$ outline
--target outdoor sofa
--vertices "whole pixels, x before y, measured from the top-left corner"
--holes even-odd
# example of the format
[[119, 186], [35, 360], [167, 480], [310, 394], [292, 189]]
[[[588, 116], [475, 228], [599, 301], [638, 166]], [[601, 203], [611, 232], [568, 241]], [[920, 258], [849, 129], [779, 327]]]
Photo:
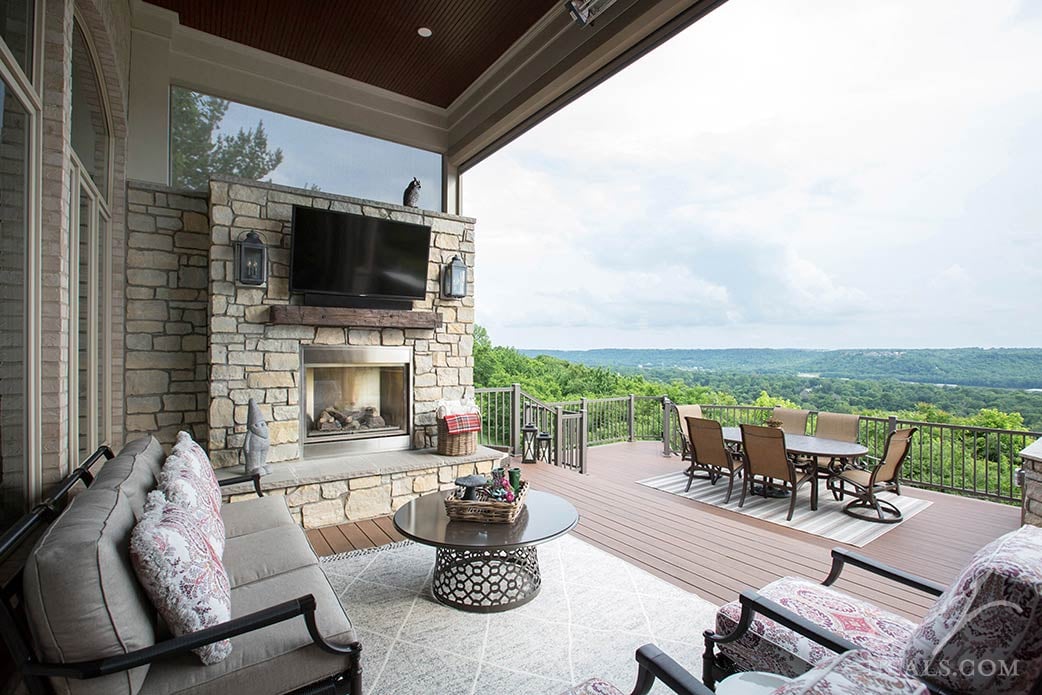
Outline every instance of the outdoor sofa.
[[[0, 560], [14, 557], [35, 538], [39, 538], [24, 560], [24, 569], [6, 583], [0, 603], [0, 632], [32, 695], [51, 693], [123, 695], [308, 692], [358, 695], [361, 691], [360, 649], [346, 614], [323, 573], [302, 529], [294, 522], [282, 497], [260, 497], [225, 505], [220, 509], [226, 536], [223, 557], [231, 589], [231, 621], [177, 637], [171, 636], [137, 580], [128, 555], [129, 538], [150, 490], [154, 489], [165, 454], [159, 442], [150, 436], [128, 443], [117, 457], [104, 446], [60, 483], [52, 495], [0, 537]], [[232, 650], [224, 660], [208, 666], [188, 650], [230, 638]], [[87, 486], [66, 505], [71, 492], [81, 481]], [[94, 477], [90, 468], [101, 459], [108, 459]]]

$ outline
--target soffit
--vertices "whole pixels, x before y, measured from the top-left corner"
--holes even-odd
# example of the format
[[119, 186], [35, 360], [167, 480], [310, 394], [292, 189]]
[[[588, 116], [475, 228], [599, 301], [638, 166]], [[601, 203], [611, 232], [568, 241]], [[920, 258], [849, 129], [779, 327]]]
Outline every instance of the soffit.
[[[561, 0], [220, 0], [147, 0], [152, 4], [177, 13], [181, 25], [347, 77], [440, 107], [447, 107], [554, 6]], [[416, 34], [419, 27], [429, 27], [434, 36], [425, 39]]]

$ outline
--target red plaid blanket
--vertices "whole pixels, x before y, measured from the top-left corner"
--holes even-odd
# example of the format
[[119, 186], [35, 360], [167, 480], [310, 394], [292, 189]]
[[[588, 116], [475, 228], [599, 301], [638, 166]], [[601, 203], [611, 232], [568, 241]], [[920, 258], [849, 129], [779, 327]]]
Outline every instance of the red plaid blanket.
[[477, 413], [472, 413], [468, 414], [458, 414], [445, 416], [444, 420], [448, 434], [452, 435], [480, 431], [481, 429], [481, 416]]

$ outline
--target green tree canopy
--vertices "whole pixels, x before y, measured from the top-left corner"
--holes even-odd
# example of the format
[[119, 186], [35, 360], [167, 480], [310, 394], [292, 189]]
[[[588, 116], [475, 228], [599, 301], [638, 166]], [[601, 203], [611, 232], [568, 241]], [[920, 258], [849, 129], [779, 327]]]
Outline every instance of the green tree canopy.
[[215, 173], [232, 175], [259, 181], [279, 166], [284, 159], [281, 148], [270, 149], [262, 120], [252, 129], [241, 129], [231, 136], [217, 132], [230, 104], [227, 100], [199, 94], [186, 89], [174, 88], [172, 92], [171, 127], [172, 181], [174, 185], [200, 191], [207, 187], [210, 176]]

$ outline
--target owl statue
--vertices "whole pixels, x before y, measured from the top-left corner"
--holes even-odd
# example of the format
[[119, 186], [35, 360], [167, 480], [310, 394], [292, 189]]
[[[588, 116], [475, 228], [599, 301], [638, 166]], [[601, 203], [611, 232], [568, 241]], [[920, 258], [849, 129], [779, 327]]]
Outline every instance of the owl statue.
[[411, 183], [406, 188], [403, 195], [403, 205], [410, 207], [417, 207], [419, 200], [421, 186], [420, 182], [417, 178], [413, 178]]

